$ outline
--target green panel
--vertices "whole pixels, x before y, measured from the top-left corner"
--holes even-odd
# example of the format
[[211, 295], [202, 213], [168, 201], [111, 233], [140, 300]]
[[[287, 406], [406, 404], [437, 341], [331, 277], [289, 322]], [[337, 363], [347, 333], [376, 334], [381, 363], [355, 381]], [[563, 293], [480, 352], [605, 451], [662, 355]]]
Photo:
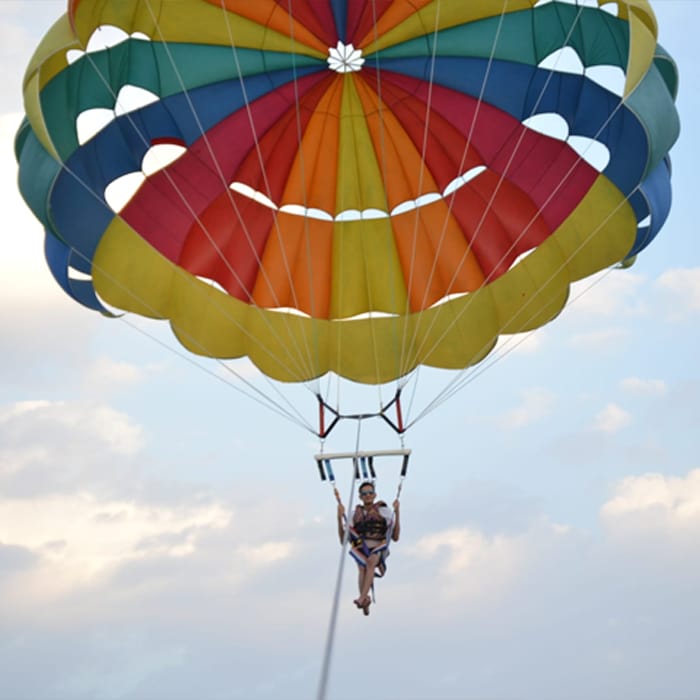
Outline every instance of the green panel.
[[325, 63], [311, 57], [246, 49], [237, 49], [235, 55], [231, 47], [189, 44], [166, 44], [141, 40], [128, 40], [106, 50], [92, 53], [70, 65], [47, 84], [41, 94], [42, 109], [48, 130], [64, 161], [78, 146], [75, 130], [75, 120], [80, 113], [90, 108], [114, 108], [116, 93], [127, 84], [147, 89], [163, 98], [183, 91], [183, 86], [188, 90], [214, 83], [233, 79], [242, 76], [250, 76], [271, 71], [325, 65]]
[[654, 60], [654, 64], [659, 71], [666, 84], [669, 91], [675, 101], [678, 90], [678, 82], [679, 78], [677, 65], [671, 56], [659, 45], [656, 46], [656, 54]]
[[649, 141], [649, 155], [646, 169], [641, 181], [645, 178], [667, 154], [677, 139], [680, 132], [680, 121], [671, 95], [660, 72], [653, 63], [643, 80], [626, 101], [626, 106], [633, 112], [643, 125]]
[[60, 170], [60, 166], [39, 142], [26, 120], [20, 128], [16, 141], [17, 158], [19, 165], [19, 178], [18, 183], [21, 194], [34, 214], [41, 222], [45, 228], [54, 230], [47, 210], [48, 196], [54, 181]]
[[[568, 4], [550, 3], [539, 8], [507, 14], [503, 18], [495, 17], [451, 28], [437, 33], [437, 54], [443, 56], [473, 56], [487, 59], [494, 53], [494, 59], [535, 65], [551, 53], [567, 45], [575, 48], [586, 66], [601, 65], [613, 65], [626, 68], [629, 46], [629, 30], [627, 22], [602, 11], [589, 8], [581, 9]], [[433, 55], [435, 34], [430, 32], [424, 36], [396, 45], [377, 54], [380, 59]], [[493, 44], [498, 40], [494, 51]]]

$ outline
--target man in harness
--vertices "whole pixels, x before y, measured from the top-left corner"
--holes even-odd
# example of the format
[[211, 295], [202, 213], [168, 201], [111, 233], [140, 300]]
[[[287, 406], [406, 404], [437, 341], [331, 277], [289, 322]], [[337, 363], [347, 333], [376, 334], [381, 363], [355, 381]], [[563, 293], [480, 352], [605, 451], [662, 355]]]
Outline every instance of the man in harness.
[[[371, 602], [370, 592], [375, 577], [382, 577], [386, 570], [386, 559], [389, 554], [389, 541], [399, 541], [400, 532], [399, 503], [398, 497], [393, 503], [393, 511], [382, 501], [375, 502], [376, 494], [372, 481], [365, 481], [358, 487], [361, 504], [356, 507], [348, 524], [348, 540], [350, 544], [350, 554], [358, 564], [358, 579], [359, 595], [354, 602], [357, 607], [363, 611], [364, 615], [368, 615]], [[345, 540], [345, 508], [339, 501], [338, 508], [338, 534], [342, 544]]]

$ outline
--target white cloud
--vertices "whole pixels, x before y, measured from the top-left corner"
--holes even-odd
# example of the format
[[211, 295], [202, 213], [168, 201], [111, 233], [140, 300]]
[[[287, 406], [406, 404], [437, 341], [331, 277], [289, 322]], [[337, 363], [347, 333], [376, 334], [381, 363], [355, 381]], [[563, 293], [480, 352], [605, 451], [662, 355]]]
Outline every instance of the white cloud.
[[610, 403], [596, 416], [593, 426], [594, 430], [612, 434], [618, 432], [632, 423], [632, 415], [615, 403]]
[[685, 525], [692, 522], [700, 526], [700, 469], [696, 469], [682, 477], [659, 474], [649, 474], [624, 478], [615, 488], [615, 495], [602, 506], [601, 512], [604, 517], [609, 518], [632, 515], [644, 516], [653, 511], [664, 514], [666, 521], [677, 526]]
[[[20, 402], [0, 407], [0, 485], [5, 496], [38, 497], [42, 494], [71, 492], [77, 488], [114, 487], [126, 477], [132, 460], [142, 449], [145, 441], [143, 430], [126, 415], [104, 404], [93, 402], [54, 402], [45, 400]], [[121, 488], [125, 488], [126, 481], [122, 481]]]
[[36, 401], [18, 402], [0, 411], [0, 434], [12, 436], [14, 442], [30, 445], [40, 445], [44, 434], [64, 434], [69, 431], [80, 432], [101, 443], [116, 454], [131, 455], [135, 454], [143, 447], [143, 433], [141, 427], [134, 424], [129, 417], [106, 405], [87, 403]]
[[495, 536], [488, 538], [480, 532], [463, 528], [446, 530], [421, 537], [411, 549], [413, 554], [422, 559], [436, 559], [441, 552], [446, 552], [446, 559], [439, 568], [442, 574], [454, 575], [477, 567], [481, 560], [495, 554], [495, 558], [503, 558], [510, 559], [510, 552], [513, 547], [506, 537], [500, 536]]
[[689, 315], [697, 314], [700, 310], [700, 267], [696, 268], [682, 268], [666, 270], [656, 281], [655, 285], [662, 293], [667, 303], [669, 316], [673, 320], [679, 320]]
[[504, 427], [511, 428], [521, 428], [536, 422], [550, 414], [556, 402], [556, 396], [552, 393], [544, 389], [532, 389], [521, 393], [522, 401], [520, 406], [510, 411], [503, 415], [500, 422]]
[[656, 396], [663, 396], [667, 394], [668, 390], [668, 386], [663, 380], [653, 379], [646, 380], [635, 377], [630, 377], [622, 380], [621, 385], [624, 391], [637, 395]]
[[0, 501], [3, 517], [0, 527], [0, 541], [13, 546], [22, 547], [40, 556], [42, 561], [31, 580], [29, 595], [41, 597], [67, 593], [72, 586], [87, 584], [97, 575], [128, 561], [158, 556], [181, 557], [194, 552], [198, 530], [226, 527], [231, 513], [218, 504], [183, 507], [158, 506], [130, 501], [102, 500], [87, 492], [33, 499], [5, 499]]

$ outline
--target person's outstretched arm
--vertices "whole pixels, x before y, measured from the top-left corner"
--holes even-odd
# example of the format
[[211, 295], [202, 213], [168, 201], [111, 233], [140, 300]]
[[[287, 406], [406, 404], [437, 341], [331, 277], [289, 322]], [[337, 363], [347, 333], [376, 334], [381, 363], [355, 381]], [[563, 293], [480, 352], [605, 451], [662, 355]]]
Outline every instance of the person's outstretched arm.
[[345, 511], [344, 506], [339, 502], [337, 510], [337, 519], [338, 533], [339, 539], [341, 544], [343, 544], [345, 537], [345, 523], [344, 519]]
[[398, 499], [396, 499], [393, 504], [394, 514], [395, 512], [394, 521], [394, 525], [392, 533], [392, 541], [398, 541], [400, 536], [400, 504]]

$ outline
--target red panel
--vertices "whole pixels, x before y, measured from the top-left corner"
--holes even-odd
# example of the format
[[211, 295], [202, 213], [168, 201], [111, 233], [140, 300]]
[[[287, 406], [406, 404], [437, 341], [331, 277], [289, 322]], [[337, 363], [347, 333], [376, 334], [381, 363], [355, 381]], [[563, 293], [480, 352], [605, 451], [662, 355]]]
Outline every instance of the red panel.
[[299, 151], [299, 137], [303, 134], [319, 102], [336, 78], [335, 74], [329, 72], [321, 75], [321, 82], [311, 87], [305, 94], [300, 96], [300, 110], [290, 107], [259, 139], [258, 148], [251, 149], [235, 172], [235, 179], [248, 185], [270, 197], [276, 204], [280, 203], [286, 185], [289, 172]]
[[[552, 230], [558, 227], [585, 195], [598, 175], [597, 171], [579, 158], [578, 154], [562, 142], [526, 129], [518, 120], [488, 104], [483, 103], [479, 106], [478, 117], [473, 125], [477, 104], [477, 99], [433, 84], [430, 105], [432, 110], [440, 115], [466, 138], [472, 129], [472, 141], [484, 163], [528, 194], [542, 211], [542, 215]], [[424, 114], [429, 95], [427, 84], [409, 77], [384, 71], [382, 75], [382, 94], [387, 97], [390, 85], [396, 89], [394, 100], [390, 105], [397, 115], [403, 110], [410, 109], [416, 114]], [[452, 148], [461, 148], [454, 137], [448, 137], [439, 130], [440, 138]], [[565, 182], [553, 198], [551, 193], [561, 182]], [[518, 140], [524, 131], [524, 138], [519, 145]], [[403, 103], [397, 98], [403, 93]]]
[[335, 21], [329, 0], [276, 0], [278, 5], [288, 13], [291, 5], [291, 13], [294, 19], [303, 25], [327, 46], [336, 46], [338, 39], [338, 35], [335, 25]]
[[537, 207], [527, 195], [511, 183], [500, 178], [494, 171], [487, 170], [472, 181], [458, 190], [448, 199], [452, 215], [457, 219], [470, 242], [487, 282], [492, 281], [507, 271], [515, 259], [521, 254], [540, 244], [552, 233], [538, 212]]
[[[189, 231], [208, 206], [227, 190], [229, 183], [236, 179], [236, 171], [255, 148], [255, 140], [277, 126], [279, 122], [291, 109], [295, 111], [295, 85], [289, 84], [261, 98], [250, 105], [250, 118], [247, 109], [241, 109], [208, 131], [206, 141], [201, 139], [168, 168], [150, 177], [123, 211], [122, 216], [142, 237], [173, 262], [177, 262]], [[324, 72], [300, 79], [296, 85], [296, 94], [304, 95], [330, 76]], [[257, 134], [252, 133], [250, 122], [251, 117]], [[211, 159], [210, 148], [216, 155], [216, 163]]]
[[382, 97], [386, 107], [394, 114], [413, 143], [418, 153], [422, 153], [424, 140], [426, 142], [425, 155], [425, 163], [440, 190], [444, 189], [452, 180], [466, 170], [484, 162], [474, 148], [465, 151], [467, 140], [465, 135], [450, 121], [437, 112], [433, 112], [430, 117], [429, 129], [427, 135], [425, 122], [426, 110], [425, 104], [400, 88], [383, 81], [382, 86]]
[[374, 36], [372, 31], [376, 22], [386, 11], [392, 4], [392, 0], [366, 0], [363, 2], [357, 1], [348, 3], [347, 42], [353, 43], [356, 48], [365, 36], [369, 34], [369, 41], [373, 40]]
[[251, 300], [253, 287], [258, 273], [259, 263], [269, 232], [274, 222], [273, 211], [248, 198], [233, 192], [224, 192], [207, 209], [200, 218], [201, 225], [196, 223], [187, 237], [179, 261], [180, 266], [197, 275], [215, 280], [233, 296], [247, 302]]

